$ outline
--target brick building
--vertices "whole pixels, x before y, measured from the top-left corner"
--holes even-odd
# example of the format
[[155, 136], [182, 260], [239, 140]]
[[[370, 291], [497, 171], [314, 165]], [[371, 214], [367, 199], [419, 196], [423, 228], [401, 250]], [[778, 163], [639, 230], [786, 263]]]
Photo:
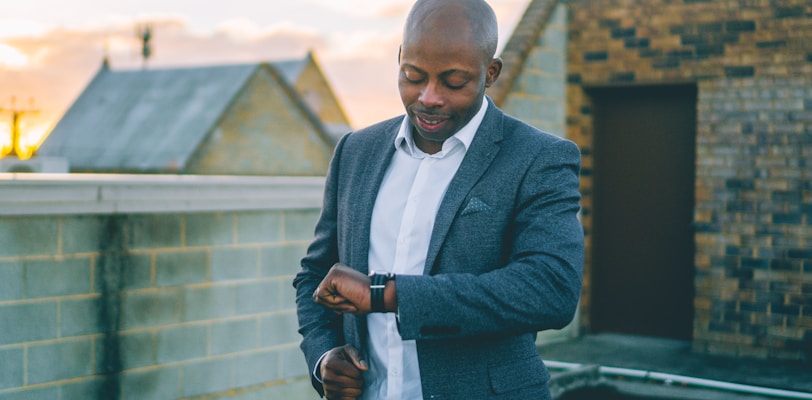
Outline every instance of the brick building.
[[336, 137], [350, 130], [349, 122], [312, 54], [301, 59], [265, 63], [185, 68], [113, 71], [105, 62], [101, 69], [55, 127], [38, 151], [39, 156], [67, 157], [72, 172], [212, 174], [222, 175], [325, 175]]
[[696, 352], [746, 357], [812, 360], [812, 32], [812, 4], [805, 0], [572, 0], [566, 1], [532, 0], [502, 54], [506, 66], [500, 79], [488, 92], [503, 108], [541, 128], [574, 140], [582, 149], [582, 219], [586, 233], [587, 255], [583, 296], [578, 321], [581, 332], [616, 332], [691, 340]]

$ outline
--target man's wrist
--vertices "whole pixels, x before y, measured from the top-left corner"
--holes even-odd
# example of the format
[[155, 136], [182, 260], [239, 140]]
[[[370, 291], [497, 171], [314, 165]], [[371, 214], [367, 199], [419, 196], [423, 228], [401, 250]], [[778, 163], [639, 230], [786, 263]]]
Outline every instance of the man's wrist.
[[326, 355], [330, 352], [328, 351], [321, 355], [322, 356], [318, 359], [312, 372], [313, 376], [319, 383], [323, 383], [320, 370], [321, 364]]
[[398, 310], [397, 301], [397, 297], [396, 280], [393, 279], [387, 282], [384, 291], [384, 298], [385, 308], [386, 312], [392, 312], [396, 313]]

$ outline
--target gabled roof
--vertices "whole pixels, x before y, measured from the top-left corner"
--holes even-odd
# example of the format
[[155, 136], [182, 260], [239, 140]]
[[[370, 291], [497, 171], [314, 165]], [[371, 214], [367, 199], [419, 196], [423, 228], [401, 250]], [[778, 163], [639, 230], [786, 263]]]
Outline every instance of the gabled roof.
[[559, 0], [531, 0], [525, 11], [500, 55], [505, 64], [498, 80], [488, 89], [488, 93], [498, 106], [502, 105], [513, 85], [520, 74], [527, 58], [533, 48], [534, 44], [542, 33]]
[[179, 170], [218, 120], [232, 100], [256, 69], [258, 65], [238, 65], [199, 68], [117, 71], [102, 68], [62, 118], [39, 149], [38, 154], [46, 156], [60, 156], [68, 158], [72, 168], [84, 170]]
[[285, 79], [288, 84], [293, 85], [298, 80], [312, 55], [309, 52], [307, 57], [303, 59], [292, 60], [276, 61], [271, 63], [276, 70]]
[[72, 170], [159, 172], [157, 171], [181, 171], [252, 76], [263, 66], [277, 73], [295, 103], [301, 106], [317, 130], [327, 139], [326, 128], [318, 121], [313, 121], [313, 115], [292, 87], [309, 60], [309, 56], [303, 59], [270, 63], [185, 68], [112, 71], [105, 64], [55, 127], [38, 151], [38, 155], [67, 157]]

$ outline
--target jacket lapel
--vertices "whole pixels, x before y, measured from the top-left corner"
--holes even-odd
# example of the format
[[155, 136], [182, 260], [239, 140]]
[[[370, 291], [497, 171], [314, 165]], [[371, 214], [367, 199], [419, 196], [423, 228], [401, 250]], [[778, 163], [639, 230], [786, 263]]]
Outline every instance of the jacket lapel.
[[354, 199], [354, 211], [351, 220], [358, 228], [357, 234], [350, 235], [353, 267], [364, 273], [369, 273], [368, 261], [369, 251], [369, 241], [371, 225], [371, 218], [378, 191], [395, 149], [394, 144], [394, 139], [397, 134], [400, 121], [398, 118], [398, 124], [394, 124], [376, 136], [370, 152], [359, 165], [360, 170], [351, 172], [357, 175], [352, 179], [357, 179], [357, 184], [352, 186], [358, 188], [352, 195]]
[[485, 98], [489, 103], [488, 109], [484, 118], [457, 172], [450, 183], [445, 196], [442, 201], [435, 220], [424, 269], [424, 274], [430, 274], [434, 272], [434, 264], [450, 227], [468, 193], [488, 168], [499, 151], [498, 143], [502, 138], [502, 113], [489, 98]]

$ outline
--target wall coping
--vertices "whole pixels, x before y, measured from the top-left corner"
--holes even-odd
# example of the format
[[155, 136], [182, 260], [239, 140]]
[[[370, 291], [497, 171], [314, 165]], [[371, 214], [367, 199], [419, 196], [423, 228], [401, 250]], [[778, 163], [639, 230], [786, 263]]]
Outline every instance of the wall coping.
[[0, 173], [0, 215], [126, 214], [143, 213], [214, 212], [228, 211], [317, 209], [321, 207], [324, 185], [324, 177], [262, 177], [240, 176], [168, 175], [80, 174], [54, 174]]

